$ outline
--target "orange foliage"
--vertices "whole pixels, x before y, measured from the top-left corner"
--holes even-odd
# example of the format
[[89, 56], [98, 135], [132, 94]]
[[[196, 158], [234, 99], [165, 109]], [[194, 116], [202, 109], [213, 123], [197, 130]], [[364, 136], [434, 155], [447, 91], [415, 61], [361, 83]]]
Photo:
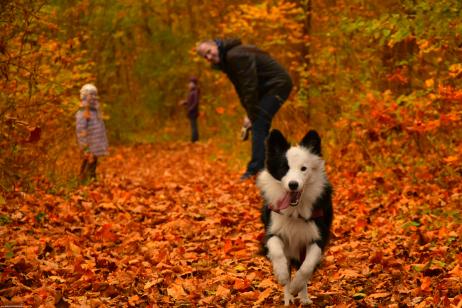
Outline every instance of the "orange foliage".
[[56, 151], [62, 156], [66, 155], [68, 143], [62, 140], [68, 140], [72, 133], [73, 113], [77, 110], [78, 89], [84, 82], [91, 79], [88, 73], [92, 66], [91, 61], [82, 63], [85, 51], [81, 49], [81, 41], [76, 38], [59, 39], [59, 28], [53, 17], [44, 12], [42, 3], [33, 4], [14, 1], [7, 3], [1, 19], [8, 22], [0, 24], [0, 32], [2, 33], [0, 59], [2, 75], [0, 83], [0, 161], [0, 190], [11, 190], [14, 185], [22, 184], [27, 185], [30, 178], [37, 174], [38, 170], [52, 174], [56, 168], [56, 156]]
[[[48, 187], [43, 186], [33, 194], [15, 192], [8, 194], [1, 206], [1, 232], [5, 244], [0, 249], [1, 272], [1, 304], [46, 305], [77, 305], [180, 306], [184, 305], [215, 306], [276, 306], [282, 303], [282, 289], [273, 278], [270, 262], [259, 253], [263, 226], [259, 220], [262, 201], [253, 182], [238, 182], [238, 173], [230, 171], [225, 164], [230, 155], [208, 144], [169, 144], [118, 148], [115, 154], [102, 163], [100, 181], [80, 188], [68, 195], [52, 195], [45, 192]], [[348, 305], [382, 306], [390, 304], [456, 306], [460, 301], [462, 256], [460, 252], [460, 205], [462, 192], [460, 187], [443, 190], [433, 186], [417, 186], [408, 181], [399, 182], [387, 173], [352, 173], [336, 160], [329, 159], [327, 163], [335, 189], [335, 216], [332, 241], [320, 266], [308, 288], [317, 307]], [[204, 159], [214, 154], [214, 160]], [[386, 194], [376, 193], [386, 189]]]
[[[295, 83], [294, 92], [273, 123], [296, 140], [311, 126], [321, 132], [329, 176], [335, 187], [333, 240], [309, 288], [317, 306], [385, 306], [390, 305], [459, 307], [462, 302], [461, 205], [462, 201], [462, 106], [460, 42], [460, 19], [453, 1], [402, 3], [397, 7], [388, 2], [371, 4], [361, 1], [152, 1], [82, 2], [76, 5], [67, 2], [51, 5], [19, 0], [5, 3], [0, 26], [0, 201], [0, 301], [3, 305], [58, 306], [189, 306], [279, 306], [282, 290], [272, 277], [270, 263], [258, 252], [263, 230], [259, 221], [261, 198], [252, 182], [237, 183], [238, 173], [228, 170], [234, 161], [241, 163], [249, 145], [237, 144], [236, 137], [243, 113], [228, 79], [203, 66], [191, 47], [200, 39], [235, 35], [268, 51], [289, 69]], [[56, 172], [72, 178], [78, 156], [74, 151], [73, 114], [77, 106], [77, 90], [84, 82], [97, 81], [113, 103], [108, 131], [117, 139], [121, 132], [131, 136], [135, 126], [142, 126], [142, 138], [177, 139], [186, 134], [186, 121], [180, 122], [175, 99], [183, 95], [183, 78], [198, 71], [202, 86], [201, 138], [208, 141], [194, 145], [173, 142], [116, 148], [112, 156], [102, 162], [100, 182], [66, 191], [57, 187]], [[147, 125], [151, 122], [166, 124], [162, 127]]]

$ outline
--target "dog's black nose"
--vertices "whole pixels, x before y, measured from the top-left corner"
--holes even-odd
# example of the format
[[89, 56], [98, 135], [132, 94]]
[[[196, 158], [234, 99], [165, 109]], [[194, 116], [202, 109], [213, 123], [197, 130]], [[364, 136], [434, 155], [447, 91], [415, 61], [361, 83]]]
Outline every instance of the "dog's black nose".
[[297, 190], [298, 186], [298, 182], [294, 181], [292, 181], [288, 183], [289, 187], [292, 191]]

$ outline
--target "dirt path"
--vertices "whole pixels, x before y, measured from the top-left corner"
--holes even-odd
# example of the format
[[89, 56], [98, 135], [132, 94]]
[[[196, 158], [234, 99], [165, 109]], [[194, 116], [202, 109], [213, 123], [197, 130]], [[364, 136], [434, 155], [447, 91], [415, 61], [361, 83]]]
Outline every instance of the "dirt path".
[[[54, 195], [39, 191], [33, 194], [18, 193], [3, 206], [3, 213], [10, 219], [0, 227], [3, 248], [0, 299], [3, 304], [20, 303], [34, 306], [45, 305], [64, 307], [71, 305], [95, 307], [106, 306], [225, 306], [229, 307], [276, 306], [282, 304], [282, 288], [274, 282], [269, 261], [259, 255], [259, 240], [263, 234], [259, 216], [261, 200], [253, 182], [238, 182], [238, 175], [226, 170], [226, 155], [209, 145], [170, 144], [161, 146], [147, 145], [115, 149], [114, 153], [101, 163], [99, 181], [66, 196]], [[308, 290], [316, 306], [323, 307], [328, 305], [367, 306], [381, 304], [427, 305], [432, 300], [437, 303], [456, 304], [460, 298], [456, 295], [462, 282], [436, 262], [427, 266], [421, 255], [414, 256], [420, 249], [390, 216], [390, 210], [382, 205], [372, 209], [364, 209], [356, 203], [350, 208], [346, 199], [342, 201], [344, 184], [340, 183], [334, 206], [336, 212], [333, 241]], [[432, 285], [437, 282], [444, 284], [446, 297], [432, 298]], [[422, 267], [418, 272], [413, 270], [412, 263]]]

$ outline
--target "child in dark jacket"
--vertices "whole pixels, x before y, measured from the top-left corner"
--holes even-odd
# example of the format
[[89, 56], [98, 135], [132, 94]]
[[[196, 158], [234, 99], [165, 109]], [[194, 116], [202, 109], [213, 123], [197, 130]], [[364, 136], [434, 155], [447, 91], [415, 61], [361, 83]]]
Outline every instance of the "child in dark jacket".
[[199, 115], [199, 102], [200, 90], [198, 86], [198, 81], [196, 77], [191, 77], [188, 84], [188, 94], [187, 99], [181, 102], [180, 104], [185, 106], [187, 110], [187, 115], [190, 121], [191, 127], [191, 142], [195, 142], [199, 140], [199, 135], [197, 123], [197, 119]]

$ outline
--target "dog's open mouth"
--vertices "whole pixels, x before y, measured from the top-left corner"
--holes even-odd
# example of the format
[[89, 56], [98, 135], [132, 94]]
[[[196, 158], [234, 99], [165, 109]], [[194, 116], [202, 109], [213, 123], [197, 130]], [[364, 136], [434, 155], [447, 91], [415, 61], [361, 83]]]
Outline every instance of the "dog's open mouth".
[[293, 206], [297, 206], [300, 200], [301, 195], [301, 191], [297, 192], [292, 192], [288, 193], [290, 196], [290, 205]]
[[299, 204], [302, 192], [298, 191], [299, 192], [287, 192], [282, 199], [278, 200], [277, 204], [273, 204], [271, 205], [271, 209], [275, 211], [279, 211], [287, 208], [290, 206], [296, 206]]

